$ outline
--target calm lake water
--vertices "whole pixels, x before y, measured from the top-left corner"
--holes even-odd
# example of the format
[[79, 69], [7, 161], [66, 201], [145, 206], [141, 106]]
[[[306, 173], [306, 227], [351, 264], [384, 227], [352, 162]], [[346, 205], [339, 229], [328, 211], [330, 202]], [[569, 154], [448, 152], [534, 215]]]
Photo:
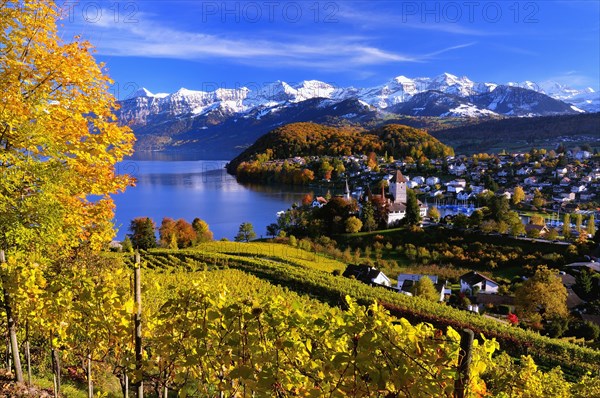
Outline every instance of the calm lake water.
[[294, 202], [299, 203], [307, 188], [298, 187], [264, 186], [241, 185], [224, 170], [227, 161], [173, 160], [173, 156], [155, 155], [148, 161], [148, 156], [124, 161], [118, 165], [118, 172], [130, 174], [137, 179], [136, 186], [128, 188], [125, 193], [114, 196], [116, 207], [115, 224], [118, 229], [117, 239], [122, 240], [128, 232], [129, 222], [136, 217], [151, 217], [159, 227], [163, 217], [182, 218], [190, 222], [197, 216], [208, 223], [216, 239], [224, 237], [231, 239], [236, 235], [240, 224], [244, 222], [251, 222], [258, 237], [266, 235], [266, 226], [276, 221], [276, 212], [289, 208]]

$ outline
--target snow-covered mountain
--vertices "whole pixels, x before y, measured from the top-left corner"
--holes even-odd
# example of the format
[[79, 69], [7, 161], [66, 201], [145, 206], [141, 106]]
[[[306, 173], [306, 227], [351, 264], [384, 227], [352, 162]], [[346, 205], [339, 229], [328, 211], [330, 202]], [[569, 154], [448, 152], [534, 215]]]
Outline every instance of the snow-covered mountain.
[[514, 87], [506, 85], [499, 85], [492, 91], [471, 97], [471, 100], [481, 108], [489, 110], [505, 116], [546, 116], [564, 114], [570, 114], [583, 113], [583, 111], [572, 105], [550, 97], [537, 91], [520, 87]]
[[497, 116], [498, 114], [492, 111], [485, 109], [481, 109], [466, 98], [460, 96], [439, 91], [430, 90], [414, 95], [410, 100], [393, 106], [389, 108], [391, 112], [404, 115], [417, 116], [465, 117], [482, 117]]
[[146, 88], [139, 89], [127, 99], [120, 102], [119, 120], [133, 128], [138, 138], [138, 147], [150, 149], [181, 145], [205, 139], [214, 140], [244, 138], [230, 145], [248, 145], [256, 134], [266, 132], [279, 125], [295, 121], [318, 121], [334, 123], [366, 123], [397, 115], [484, 118], [570, 114], [600, 111], [600, 95], [592, 89], [577, 90], [555, 83], [536, 84], [531, 82], [499, 84], [488, 82], [475, 82], [467, 78], [445, 73], [438, 76], [413, 78], [398, 76], [378, 86], [362, 88], [350, 87], [337, 87], [321, 81], [309, 80], [294, 84], [278, 81], [265, 85], [235, 88], [221, 88], [211, 91], [199, 91], [182, 88], [175, 92], [154, 94]]
[[553, 98], [573, 105], [577, 108], [589, 112], [600, 112], [600, 93], [589, 87], [582, 89], [576, 89], [566, 85], [553, 81], [547, 81], [539, 84], [528, 81], [520, 83], [511, 82], [506, 85], [525, 88], [545, 94]]
[[[600, 94], [590, 88], [583, 90], [576, 90], [554, 82], [547, 82], [541, 85], [528, 81], [503, 85], [486, 82], [474, 82], [467, 77], [460, 77], [447, 73], [432, 78], [428, 77], [410, 78], [403, 76], [396, 77], [381, 85], [368, 88], [338, 88], [324, 82], [313, 80], [305, 81], [292, 85], [282, 81], [278, 81], [259, 87], [244, 87], [232, 89], [220, 88], [213, 91], [196, 91], [183, 88], [172, 94], [153, 94], [145, 88], [139, 89], [128, 99], [121, 102], [120, 116], [123, 121], [134, 125], [150, 123], [158, 116], [163, 117], [199, 116], [213, 114], [224, 116], [251, 113], [255, 110], [273, 110], [315, 98], [322, 98], [338, 101], [354, 98], [364, 102], [383, 112], [393, 109], [397, 112], [409, 108], [395, 105], [407, 103], [416, 95], [431, 91], [462, 98], [471, 104], [456, 112], [450, 110], [437, 114], [427, 111], [429, 116], [487, 116], [495, 114], [510, 116], [528, 116], [585, 111], [600, 111]], [[483, 107], [481, 102], [475, 103], [473, 97], [486, 94], [494, 96], [507, 94], [506, 87], [516, 88], [520, 95], [514, 96], [515, 90], [509, 92], [513, 94], [512, 99], [521, 103], [516, 107], [538, 109], [530, 112], [515, 112], [510, 104], [499, 108], [494, 101]], [[534, 95], [525, 95], [528, 91], [544, 94], [556, 100], [569, 103], [575, 107], [564, 107]], [[542, 109], [541, 105], [552, 103], [551, 109]], [[527, 97], [536, 103], [527, 104]], [[416, 114], [409, 109], [407, 114]], [[502, 89], [492, 95], [500, 87]]]

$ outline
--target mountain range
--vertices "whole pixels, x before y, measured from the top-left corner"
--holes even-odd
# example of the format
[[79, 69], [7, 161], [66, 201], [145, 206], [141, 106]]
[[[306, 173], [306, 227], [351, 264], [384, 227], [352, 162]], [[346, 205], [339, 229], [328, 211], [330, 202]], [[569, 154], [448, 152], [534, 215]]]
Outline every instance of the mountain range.
[[121, 109], [117, 112], [120, 121], [131, 126], [138, 139], [137, 148], [144, 150], [170, 150], [200, 151], [202, 155], [231, 158], [251, 144], [261, 135], [281, 125], [293, 122], [309, 121], [334, 125], [354, 124], [359, 125], [371, 125], [399, 115], [409, 116], [472, 119], [485, 119], [575, 114], [600, 111], [600, 94], [591, 89], [577, 90], [555, 83], [537, 85], [531, 82], [498, 84], [485, 82], [476, 83], [468, 78], [445, 73], [435, 77], [410, 78], [399, 76], [379, 86], [369, 88], [337, 87], [321, 81], [311, 80], [292, 85], [279, 81], [253, 88], [244, 87], [232, 89], [220, 88], [213, 91], [194, 91], [183, 88], [172, 94], [154, 94], [144, 88], [138, 90], [126, 100], [120, 101]]

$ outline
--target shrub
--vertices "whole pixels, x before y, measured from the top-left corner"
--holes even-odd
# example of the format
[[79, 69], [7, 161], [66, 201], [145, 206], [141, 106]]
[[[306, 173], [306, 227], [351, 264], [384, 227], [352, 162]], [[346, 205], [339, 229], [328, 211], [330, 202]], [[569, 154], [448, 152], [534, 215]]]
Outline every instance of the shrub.
[[511, 309], [510, 306], [506, 305], [499, 305], [497, 308], [498, 315], [499, 314], [504, 315], [508, 315], [511, 313]]
[[569, 322], [568, 318], [563, 318], [557, 317], [552, 319], [545, 325], [544, 329], [549, 336], [556, 338], [561, 337], [569, 328]]
[[588, 321], [577, 323], [575, 327], [570, 329], [570, 331], [575, 337], [580, 338], [584, 338], [587, 340], [597, 340], [600, 335], [600, 326]]

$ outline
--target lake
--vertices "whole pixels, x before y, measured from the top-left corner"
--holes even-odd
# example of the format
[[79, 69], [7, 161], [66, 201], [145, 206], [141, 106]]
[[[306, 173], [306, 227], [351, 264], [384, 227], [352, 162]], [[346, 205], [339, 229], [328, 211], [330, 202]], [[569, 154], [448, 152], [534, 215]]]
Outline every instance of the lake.
[[157, 154], [124, 161], [117, 165], [117, 172], [121, 174], [128, 173], [137, 179], [136, 186], [128, 188], [124, 193], [113, 196], [116, 205], [115, 216], [115, 224], [118, 230], [117, 240], [122, 240], [128, 232], [129, 222], [136, 217], [151, 217], [158, 227], [163, 217], [182, 218], [190, 222], [196, 217], [205, 220], [214, 234], [215, 239], [225, 238], [232, 239], [237, 233], [239, 226], [242, 222], [251, 222], [258, 237], [266, 235], [266, 226], [276, 221], [276, 213], [300, 202], [302, 197], [309, 189], [304, 187], [261, 186], [240, 184], [223, 169], [228, 161], [215, 161], [193, 160]]

